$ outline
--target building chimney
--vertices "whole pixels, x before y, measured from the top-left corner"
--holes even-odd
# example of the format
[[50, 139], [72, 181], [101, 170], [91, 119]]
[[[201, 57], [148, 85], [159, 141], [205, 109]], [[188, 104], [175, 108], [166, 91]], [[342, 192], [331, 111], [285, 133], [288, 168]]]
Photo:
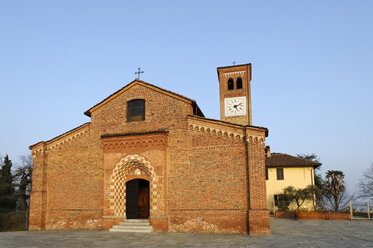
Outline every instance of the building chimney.
[[270, 157], [271, 157], [270, 148], [270, 146], [266, 146], [265, 149], [265, 153], [267, 158]]

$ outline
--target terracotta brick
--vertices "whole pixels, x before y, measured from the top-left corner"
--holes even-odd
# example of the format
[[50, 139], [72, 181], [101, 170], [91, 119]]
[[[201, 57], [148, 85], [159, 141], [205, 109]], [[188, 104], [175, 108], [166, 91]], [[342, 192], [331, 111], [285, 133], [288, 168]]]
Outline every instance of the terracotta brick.
[[[30, 230], [57, 229], [108, 229], [126, 219], [126, 182], [133, 179], [144, 179], [149, 181], [150, 211], [150, 222], [154, 230], [160, 232], [201, 232], [269, 234], [269, 214], [266, 210], [265, 185], [265, 138], [267, 129], [208, 119], [201, 116], [194, 101], [151, 85], [141, 81], [134, 81], [85, 113], [91, 116], [91, 121], [49, 141], [37, 143], [31, 147], [34, 163], [30, 218]], [[145, 121], [127, 122], [127, 102], [133, 99], [145, 99]]]

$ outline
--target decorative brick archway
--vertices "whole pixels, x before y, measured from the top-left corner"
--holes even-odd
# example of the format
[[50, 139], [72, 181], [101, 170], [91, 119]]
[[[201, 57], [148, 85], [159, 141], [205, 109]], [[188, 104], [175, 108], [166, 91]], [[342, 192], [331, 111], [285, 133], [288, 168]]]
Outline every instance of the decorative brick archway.
[[156, 205], [157, 192], [156, 188], [158, 179], [152, 166], [149, 161], [142, 156], [137, 154], [133, 155], [129, 155], [121, 159], [116, 165], [111, 176], [110, 189], [110, 208], [113, 212], [114, 216], [126, 216], [126, 182], [133, 179], [145, 179], [149, 181], [150, 209], [150, 214], [152, 214], [152, 210], [157, 208]]

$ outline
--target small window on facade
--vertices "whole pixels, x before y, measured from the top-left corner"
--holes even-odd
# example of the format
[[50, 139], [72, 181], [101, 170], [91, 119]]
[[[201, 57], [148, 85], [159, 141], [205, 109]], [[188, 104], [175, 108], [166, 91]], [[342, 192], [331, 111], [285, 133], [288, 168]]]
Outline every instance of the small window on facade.
[[277, 170], [277, 180], [284, 180], [284, 175], [283, 168], [277, 168], [276, 172]]
[[274, 195], [274, 204], [276, 207], [283, 208], [289, 205], [291, 203], [282, 195]]
[[274, 195], [274, 204], [275, 206], [279, 206], [279, 195]]
[[242, 79], [240, 76], [238, 79], [237, 77], [236, 84], [236, 88], [238, 89], [242, 89]]
[[268, 169], [265, 170], [266, 176], [266, 180], [268, 180]]
[[233, 90], [234, 88], [234, 82], [232, 78], [229, 78], [228, 81], [228, 90]]
[[135, 121], [140, 121], [145, 120], [145, 100], [141, 99], [138, 99], [134, 100], [127, 102], [127, 120], [128, 122]]

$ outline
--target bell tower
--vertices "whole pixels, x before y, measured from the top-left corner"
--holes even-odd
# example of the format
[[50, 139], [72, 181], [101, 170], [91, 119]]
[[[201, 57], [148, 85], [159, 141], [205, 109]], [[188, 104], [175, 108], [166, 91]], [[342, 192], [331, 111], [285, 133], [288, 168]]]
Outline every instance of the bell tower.
[[236, 65], [224, 67], [218, 67], [217, 70], [219, 82], [220, 96], [220, 120], [230, 122], [243, 125], [252, 125], [251, 102], [251, 89], [250, 85], [251, 79], [251, 64], [244, 64], [242, 65]]

